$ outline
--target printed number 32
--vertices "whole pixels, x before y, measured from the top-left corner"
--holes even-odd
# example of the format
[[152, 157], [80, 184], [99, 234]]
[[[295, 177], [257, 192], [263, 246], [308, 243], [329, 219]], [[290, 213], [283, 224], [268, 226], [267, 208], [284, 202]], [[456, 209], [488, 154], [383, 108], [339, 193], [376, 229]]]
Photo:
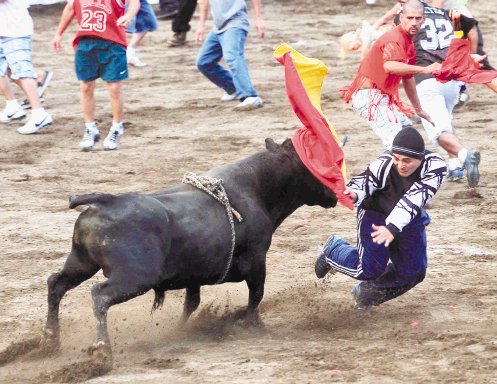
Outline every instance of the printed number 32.
[[425, 50], [432, 50], [443, 49], [448, 47], [453, 36], [453, 27], [449, 20], [441, 19], [437, 19], [433, 20], [427, 18], [424, 23], [423, 27], [426, 33], [426, 39], [420, 40], [421, 47]]

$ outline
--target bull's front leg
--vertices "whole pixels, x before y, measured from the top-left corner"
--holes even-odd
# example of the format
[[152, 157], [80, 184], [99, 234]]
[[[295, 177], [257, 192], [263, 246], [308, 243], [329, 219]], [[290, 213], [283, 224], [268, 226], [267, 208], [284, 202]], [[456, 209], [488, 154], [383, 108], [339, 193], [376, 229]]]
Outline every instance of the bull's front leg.
[[259, 317], [258, 307], [263, 298], [264, 292], [265, 277], [266, 273], [265, 267], [265, 263], [262, 263], [259, 267], [252, 271], [250, 275], [246, 280], [247, 285], [249, 290], [249, 295], [248, 304], [245, 315], [245, 322], [256, 325], [261, 325], [260, 315]]

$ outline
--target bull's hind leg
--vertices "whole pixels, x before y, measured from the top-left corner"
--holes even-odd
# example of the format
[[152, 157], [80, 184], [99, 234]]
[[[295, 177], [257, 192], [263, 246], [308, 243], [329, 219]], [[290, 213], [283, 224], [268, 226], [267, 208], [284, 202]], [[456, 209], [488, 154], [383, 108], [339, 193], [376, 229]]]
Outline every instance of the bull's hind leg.
[[200, 285], [192, 286], [186, 288], [185, 302], [184, 303], [183, 312], [181, 317], [180, 324], [184, 324], [188, 320], [191, 315], [198, 307], [200, 303]]
[[100, 268], [96, 263], [89, 259], [76, 254], [77, 251], [73, 248], [67, 259], [63, 269], [59, 272], [53, 274], [47, 279], [48, 291], [48, 311], [46, 324], [44, 332], [44, 349], [57, 349], [59, 345], [59, 337], [60, 333], [59, 320], [59, 312], [60, 302], [67, 291], [74, 288], [94, 275]]
[[107, 324], [107, 313], [109, 308], [113, 305], [121, 303], [143, 294], [152, 288], [152, 284], [142, 283], [140, 279], [136, 276], [128, 275], [123, 275], [119, 273], [114, 273], [107, 281], [93, 285], [92, 288], [93, 306], [94, 314], [98, 321], [97, 330], [97, 340], [95, 346], [97, 348], [103, 348], [110, 357], [111, 353], [110, 341]]

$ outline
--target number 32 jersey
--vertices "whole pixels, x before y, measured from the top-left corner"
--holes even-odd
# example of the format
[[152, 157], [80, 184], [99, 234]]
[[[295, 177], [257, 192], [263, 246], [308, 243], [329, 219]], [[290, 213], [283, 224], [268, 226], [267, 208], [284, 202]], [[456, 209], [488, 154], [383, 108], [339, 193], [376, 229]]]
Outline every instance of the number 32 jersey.
[[117, 25], [117, 21], [125, 12], [125, 0], [72, 0], [76, 17], [78, 22], [79, 27], [73, 42], [74, 49], [82, 37], [93, 37], [105, 40], [112, 41], [125, 47], [127, 46], [125, 28]]
[[[450, 42], [454, 35], [455, 29], [460, 30], [466, 35], [470, 29], [474, 27], [477, 23], [474, 19], [466, 17], [456, 12], [443, 10], [443, 9], [432, 7], [425, 5], [424, 10], [425, 20], [419, 32], [414, 39], [416, 51], [416, 64], [424, 67], [436, 62], [441, 63], [446, 57]], [[424, 74], [420, 75], [416, 75], [416, 82], [418, 83], [433, 76], [429, 74]]]

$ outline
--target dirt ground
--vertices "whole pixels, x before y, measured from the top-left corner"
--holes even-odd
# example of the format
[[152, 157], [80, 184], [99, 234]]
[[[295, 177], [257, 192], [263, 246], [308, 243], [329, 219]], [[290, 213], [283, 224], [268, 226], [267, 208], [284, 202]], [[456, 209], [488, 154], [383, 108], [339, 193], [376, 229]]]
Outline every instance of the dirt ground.
[[[151, 314], [152, 292], [110, 309], [109, 325], [114, 353], [114, 369], [108, 374], [86, 380], [96, 374], [85, 370], [86, 350], [95, 340], [96, 321], [92, 313], [90, 286], [104, 279], [101, 273], [68, 293], [60, 305], [62, 348], [56, 356], [27, 355], [8, 362], [22, 342], [41, 333], [46, 313], [46, 277], [61, 268], [70, 248], [73, 225], [79, 212], [68, 209], [68, 195], [95, 192], [153, 192], [179, 183], [185, 171], [200, 173], [216, 165], [234, 161], [262, 149], [267, 136], [280, 142], [300, 126], [285, 95], [282, 67], [271, 57], [275, 47], [284, 40], [305, 55], [322, 59], [331, 71], [323, 87], [322, 108], [341, 136], [348, 135], [350, 140], [344, 149], [351, 175], [358, 172], [383, 149], [365, 122], [340, 100], [337, 91], [352, 79], [359, 58], [356, 53], [339, 60], [337, 37], [360, 26], [363, 17], [372, 22], [393, 2], [382, 0], [369, 8], [361, 1], [264, 1], [267, 36], [262, 42], [253, 31], [246, 46], [252, 79], [266, 104], [261, 110], [236, 114], [231, 108], [236, 104], [218, 102], [222, 93], [201, 76], [193, 64], [199, 48], [193, 43], [194, 33], [188, 34], [189, 44], [184, 48], [167, 49], [164, 42], [171, 34], [169, 21], [160, 21], [160, 30], [147, 36], [139, 52], [147, 67], [130, 69], [131, 77], [125, 84], [126, 133], [119, 150], [84, 153], [78, 149], [83, 127], [71, 47], [74, 25], [65, 33], [65, 52], [56, 55], [49, 48], [63, 6], [32, 7], [31, 12], [35, 21], [34, 64], [52, 69], [55, 74], [46, 94], [45, 106], [53, 115], [55, 124], [40, 135], [22, 136], [14, 132], [18, 124], [1, 125], [0, 158], [0, 343], [0, 383], [84, 382], [89, 383], [317, 383], [497, 383], [497, 194], [496, 155], [493, 150], [497, 137], [494, 93], [482, 86], [470, 86], [471, 102], [453, 116], [458, 135], [466, 146], [479, 148], [482, 154], [480, 187], [470, 191], [465, 183], [446, 183], [428, 208], [433, 221], [428, 228], [429, 269], [425, 281], [408, 293], [365, 314], [353, 309], [350, 291], [354, 280], [339, 274], [318, 281], [314, 274], [314, 261], [320, 246], [332, 232], [353, 241], [355, 237], [355, 214], [342, 207], [327, 210], [305, 206], [288, 218], [276, 232], [267, 259], [266, 293], [260, 308], [264, 327], [248, 329], [229, 319], [231, 314], [246, 304], [248, 291], [244, 283], [202, 287], [202, 304], [186, 327], [176, 328], [183, 305], [183, 291], [167, 292], [164, 308]], [[470, 7], [480, 22], [491, 63], [497, 64], [496, 3], [474, 0]], [[112, 121], [104, 82], [97, 83], [97, 116], [104, 134]]]

